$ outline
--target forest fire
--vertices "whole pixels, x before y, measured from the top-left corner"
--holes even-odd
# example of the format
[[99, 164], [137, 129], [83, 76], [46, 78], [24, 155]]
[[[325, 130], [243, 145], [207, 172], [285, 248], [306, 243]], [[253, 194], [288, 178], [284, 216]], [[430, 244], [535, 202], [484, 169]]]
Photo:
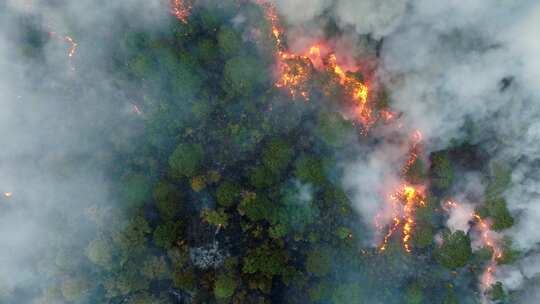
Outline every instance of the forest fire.
[[3, 192], [3, 196], [6, 198], [11, 198], [13, 195], [13, 193], [11, 192]]
[[[330, 73], [341, 87], [353, 105], [352, 109], [357, 119], [362, 125], [364, 135], [380, 117], [386, 122], [393, 120], [398, 115], [390, 111], [383, 111], [378, 115], [374, 115], [374, 110], [369, 103], [370, 89], [367, 83], [362, 80], [358, 67], [348, 68], [340, 64], [336, 55], [326, 43], [320, 42], [309, 46], [304, 52], [294, 53], [287, 51], [284, 45], [284, 36], [275, 5], [265, 0], [255, 0], [263, 9], [271, 29], [271, 36], [275, 41], [277, 68], [277, 80], [274, 85], [278, 88], [286, 89], [293, 99], [300, 97], [307, 101], [310, 99], [310, 83], [315, 72]], [[379, 248], [381, 252], [386, 250], [389, 241], [398, 230], [402, 231], [402, 241], [405, 251], [411, 252], [411, 241], [413, 229], [415, 225], [414, 214], [417, 206], [425, 204], [423, 191], [418, 187], [405, 183], [389, 199], [392, 205], [392, 222], [388, 231], [385, 235]], [[421, 132], [417, 131], [413, 134], [412, 146], [410, 156], [403, 170], [405, 175], [418, 157], [418, 146], [422, 138]], [[383, 228], [377, 223], [378, 228]]]
[[71, 58], [75, 55], [78, 44], [69, 36], [65, 36], [64, 40], [70, 44], [70, 47], [68, 53], [68, 57]]
[[171, 0], [170, 3], [170, 8], [171, 14], [175, 16], [179, 21], [185, 24], [189, 23], [188, 22], [188, 18], [191, 12], [192, 6], [192, 5], [188, 3], [187, 4], [185, 0]]
[[[489, 222], [484, 219], [477, 213], [473, 212], [470, 216], [471, 220], [477, 225], [473, 226], [478, 230], [482, 244], [491, 251], [490, 261], [482, 273], [480, 282], [482, 291], [487, 291], [495, 282], [494, 274], [499, 260], [503, 257], [503, 251], [499, 240], [494, 236]], [[452, 209], [462, 208], [459, 204], [454, 201], [447, 201], [442, 207], [449, 212]]]
[[[425, 196], [421, 187], [415, 186], [408, 184], [403, 184], [398, 191], [389, 196], [389, 200], [392, 205], [392, 221], [388, 230], [384, 237], [379, 249], [382, 252], [386, 250], [389, 242], [393, 235], [401, 228], [402, 233], [401, 243], [405, 251], [410, 253], [412, 251], [411, 240], [414, 227], [416, 225], [414, 215], [417, 208], [425, 205]], [[381, 225], [377, 224], [379, 228], [383, 228]]]
[[[411, 241], [413, 230], [415, 226], [415, 212], [418, 206], [425, 206], [425, 202], [424, 185], [415, 185], [405, 182], [400, 187], [398, 191], [389, 196], [389, 200], [392, 205], [393, 219], [390, 227], [383, 239], [382, 243], [379, 247], [380, 252], [386, 250], [388, 243], [392, 236], [401, 226], [402, 234], [402, 244], [405, 251], [410, 253], [412, 250]], [[422, 140], [422, 133], [417, 129], [413, 134], [411, 140], [412, 141], [408, 159], [402, 171], [403, 176], [407, 175], [412, 166], [418, 159], [420, 144]], [[383, 228], [380, 224], [376, 223], [379, 229]]]
[[288, 52], [283, 44], [283, 38], [284, 36], [275, 5], [267, 1], [261, 0], [255, 1], [263, 8], [268, 22], [270, 24], [272, 36], [275, 41], [277, 68], [277, 79], [275, 86], [279, 88], [286, 88], [293, 99], [301, 97], [305, 100], [309, 100], [309, 82], [312, 80], [315, 70], [332, 73], [338, 80], [343, 89], [354, 103], [354, 110], [363, 126], [367, 130], [375, 121], [372, 108], [368, 105], [369, 89], [368, 85], [354, 76], [360, 68], [348, 69], [338, 64], [338, 60], [336, 54], [330, 51], [330, 48], [323, 43], [320, 43], [309, 46], [305, 51], [299, 54]]
[[68, 55], [68, 56], [70, 63], [71, 69], [73, 70], [75, 69], [72, 62], [77, 50], [78, 44], [72, 37], [68, 36], [59, 36], [56, 32], [52, 31], [50, 32], [49, 33], [50, 37], [57, 38], [59, 38], [63, 40], [69, 44]]

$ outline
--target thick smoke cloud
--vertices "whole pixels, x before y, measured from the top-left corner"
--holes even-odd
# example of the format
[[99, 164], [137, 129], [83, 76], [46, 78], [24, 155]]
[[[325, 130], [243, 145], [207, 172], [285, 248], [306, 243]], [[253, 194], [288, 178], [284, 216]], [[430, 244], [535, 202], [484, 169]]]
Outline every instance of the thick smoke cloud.
[[[314, 19], [326, 10], [330, 10], [343, 30], [348, 31], [352, 28], [357, 34], [370, 34], [375, 38], [383, 37], [379, 75], [389, 90], [394, 108], [404, 113], [405, 124], [423, 131], [427, 152], [448, 148], [454, 140], [462, 141], [466, 137], [471, 143], [479, 144], [492, 160], [509, 164], [513, 168], [512, 185], [505, 193], [509, 208], [518, 221], [510, 231], [505, 232], [526, 255], [536, 253], [540, 239], [540, 209], [538, 205], [540, 184], [537, 175], [540, 151], [539, 140], [540, 96], [538, 79], [540, 68], [540, 43], [536, 37], [540, 23], [540, 5], [535, 1], [507, 1], [494, 5], [492, 1], [476, 0], [465, 3], [461, 1], [438, 1], [416, 0], [407, 4], [403, 1], [337, 1], [334, 6], [324, 2], [311, 3], [313, 6], [300, 12], [291, 9], [291, 4], [280, 6], [283, 14], [291, 19], [289, 23], [305, 22], [307, 13], [311, 13]], [[524, 274], [519, 268], [538, 269], [538, 259], [528, 258], [515, 267], [509, 267], [522, 278], [516, 281], [516, 275], [508, 276], [508, 288], [519, 288], [525, 280], [533, 278], [538, 272]], [[357, 198], [378, 196], [357, 174], [347, 174], [344, 183], [349, 186], [357, 184]], [[390, 169], [386, 166], [373, 166], [372, 157], [365, 157], [355, 167], [366, 169], [375, 178]], [[395, 154], [379, 154], [377, 158], [396, 159]], [[465, 124], [471, 122], [475, 126], [473, 132], [464, 128]], [[373, 212], [371, 208], [360, 208], [370, 217]], [[502, 270], [497, 279], [506, 280]], [[531, 303], [529, 297], [522, 303]], [[455, 227], [459, 221], [449, 223]]]
[[322, 0], [314, 0], [308, 1], [296, 0], [292, 1], [282, 0], [278, 0], [277, 3], [281, 11], [291, 24], [296, 25], [300, 25], [312, 21], [324, 13], [329, 12], [331, 16], [335, 18], [337, 23], [344, 28], [351, 28], [360, 34], [370, 34], [377, 38], [381, 37], [388, 34], [394, 30], [399, 23], [407, 8], [408, 1], [390, 0], [392, 1], [383, 1], [369, 0], [365, 1], [343, 0], [336, 1]]
[[[103, 167], [113, 149], [130, 149], [130, 142], [137, 134], [133, 114], [130, 110], [132, 101], [112, 85], [114, 77], [107, 71], [107, 61], [104, 55], [108, 50], [107, 41], [95, 38], [113, 30], [109, 27], [121, 11], [133, 11], [139, 27], [152, 26], [168, 11], [157, 1], [116, 1], [112, 2], [80, 1], [66, 3], [12, 0], [0, 5], [0, 108], [0, 136], [3, 146], [0, 155], [0, 192], [13, 195], [0, 197], [0, 242], [4, 248], [0, 253], [0, 298], [6, 290], [13, 291], [20, 287], [39, 286], [39, 274], [50, 270], [56, 265], [40, 265], [38, 261], [59, 246], [69, 248], [69, 241], [76, 245], [91, 236], [84, 214], [90, 206], [115, 204], [110, 195], [110, 182], [105, 174], [107, 168]], [[65, 38], [69, 34], [78, 45], [73, 57], [69, 58], [70, 45]], [[44, 44], [39, 54], [33, 53], [32, 44]], [[15, 300], [21, 303], [29, 299], [22, 294], [22, 300]]]

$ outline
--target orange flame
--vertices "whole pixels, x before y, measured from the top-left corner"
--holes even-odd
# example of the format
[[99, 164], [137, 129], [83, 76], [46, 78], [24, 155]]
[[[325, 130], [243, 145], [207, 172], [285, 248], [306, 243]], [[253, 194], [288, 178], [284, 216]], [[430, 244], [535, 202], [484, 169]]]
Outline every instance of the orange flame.
[[192, 9], [192, 5], [188, 3], [187, 3], [183, 0], [171, 0], [170, 2], [170, 6], [171, 14], [175, 16], [179, 21], [185, 24], [187, 24]]
[[[400, 186], [399, 190], [389, 196], [389, 200], [392, 205], [393, 214], [393, 218], [391, 226], [383, 239], [379, 249], [381, 252], [385, 250], [390, 239], [401, 226], [402, 234], [401, 242], [404, 249], [408, 253], [412, 252], [412, 247], [411, 242], [413, 230], [416, 225], [415, 218], [415, 212], [418, 207], [425, 205], [425, 195], [423, 190], [425, 186], [421, 185], [413, 185], [405, 183]], [[403, 174], [406, 175], [412, 165], [418, 157], [418, 152], [422, 137], [420, 130], [413, 133], [409, 157], [403, 169]], [[377, 223], [377, 226], [380, 230], [382, 227]]]
[[[471, 214], [471, 218], [478, 224], [475, 227], [477, 228], [480, 234], [481, 240], [484, 245], [492, 251], [492, 254], [489, 263], [484, 270], [481, 276], [480, 284], [483, 291], [487, 291], [495, 282], [495, 278], [494, 274], [499, 260], [502, 258], [504, 253], [499, 240], [493, 237], [490, 223], [482, 218], [478, 213], [474, 212]], [[444, 209], [448, 211], [454, 208], [460, 208], [459, 204], [453, 201], [447, 201], [443, 206]]]
[[263, 9], [267, 20], [271, 28], [271, 35], [275, 41], [275, 45], [277, 52], [277, 68], [279, 76], [274, 86], [281, 88], [286, 88], [292, 97], [296, 98], [300, 96], [305, 100], [309, 100], [309, 82], [315, 69], [326, 71], [331, 71], [338, 79], [342, 87], [347, 91], [355, 106], [354, 108], [358, 115], [358, 117], [365, 129], [368, 129], [375, 121], [372, 108], [368, 105], [369, 89], [368, 85], [351, 76], [346, 72], [349, 70], [339, 65], [336, 55], [332, 52], [328, 52], [327, 59], [323, 54], [322, 46], [318, 44], [312, 45], [303, 54], [297, 54], [286, 51], [283, 44], [284, 38], [284, 32], [281, 26], [275, 5], [273, 3], [263, 0], [256, 0], [256, 3], [260, 5]]
[[78, 45], [78, 43], [76, 43], [72, 37], [68, 36], [59, 36], [56, 32], [52, 31], [48, 33], [51, 37], [58, 38], [63, 40], [69, 44], [68, 54], [69, 62], [70, 60], [70, 65], [72, 70], [75, 70], [74, 66], [72, 62], [73, 59], [76, 53]]
[[3, 192], [3, 196], [6, 198], [11, 198], [13, 195], [13, 193], [8, 191], [9, 192]]

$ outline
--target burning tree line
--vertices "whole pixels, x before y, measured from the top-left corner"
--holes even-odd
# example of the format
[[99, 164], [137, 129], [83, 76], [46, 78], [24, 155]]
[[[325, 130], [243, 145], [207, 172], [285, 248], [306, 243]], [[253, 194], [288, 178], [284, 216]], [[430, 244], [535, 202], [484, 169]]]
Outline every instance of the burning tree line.
[[[347, 115], [360, 123], [362, 135], [367, 135], [371, 127], [379, 120], [389, 123], [397, 119], [398, 114], [387, 109], [376, 109], [371, 96], [370, 84], [357, 75], [362, 73], [360, 67], [347, 68], [338, 64], [338, 60], [335, 53], [323, 42], [311, 46], [303, 53], [290, 53], [285, 46], [285, 35], [275, 6], [271, 1], [263, 0], [255, 0], [265, 11], [266, 17], [271, 27], [271, 33], [275, 41], [276, 53], [276, 69], [277, 76], [276, 87], [286, 89], [293, 99], [301, 98], [308, 102], [310, 98], [310, 86], [317, 71], [330, 74], [337, 78], [339, 82], [353, 106], [348, 110], [353, 111], [354, 115]], [[389, 224], [380, 223], [383, 214], [376, 215], [375, 223], [378, 230], [383, 231], [387, 226], [387, 232], [383, 234], [382, 242], [379, 247], [380, 252], [386, 251], [390, 239], [400, 232], [403, 249], [408, 253], [412, 253], [412, 247], [411, 240], [416, 226], [415, 211], [418, 206], [426, 206], [427, 195], [426, 191], [429, 185], [422, 183], [413, 183], [405, 181], [394, 193], [389, 194], [387, 200], [391, 205], [391, 219]], [[481, 275], [480, 286], [482, 293], [482, 302], [488, 302], [486, 295], [493, 286], [500, 287], [495, 280], [496, 267], [503, 258], [502, 237], [491, 229], [491, 220], [483, 217], [477, 212], [472, 212], [469, 216], [474, 228], [479, 232], [481, 244], [491, 252], [489, 262]], [[422, 153], [421, 147], [422, 135], [421, 130], [416, 130], [411, 139], [409, 156], [402, 170], [402, 176], [406, 179], [414, 165], [421, 161]], [[453, 209], [462, 208], [459, 203], [449, 200], [443, 204], [441, 211], [449, 212]]]
[[[117, 27], [131, 29], [111, 39], [111, 68], [114, 81], [136, 105], [127, 115], [123, 103], [115, 110], [129, 116], [117, 128], [98, 130], [105, 138], [107, 151], [88, 155], [88, 159], [98, 167], [111, 168], [112, 195], [118, 204], [90, 201], [77, 217], [89, 223], [88, 234], [70, 247], [62, 246], [74, 235], [65, 230], [77, 231], [72, 222], [53, 234], [58, 247], [46, 252], [39, 264], [46, 279], [30, 291], [43, 303], [81, 302], [98, 303], [175, 303], [179, 301], [250, 303], [358, 303], [362, 301], [379, 301], [387, 303], [420, 303], [422, 298], [447, 303], [459, 303], [456, 296], [470, 291], [450, 286], [453, 282], [442, 269], [459, 269], [471, 261], [470, 242], [465, 234], [444, 234], [442, 244], [433, 246], [433, 234], [419, 241], [420, 232], [434, 204], [430, 197], [431, 184], [415, 176], [426, 171], [420, 164], [426, 160], [421, 131], [399, 139], [408, 152], [396, 170], [401, 182], [382, 194], [390, 212], [377, 216], [380, 241], [375, 245], [360, 244], [369, 237], [346, 192], [335, 177], [339, 172], [336, 155], [354, 140], [368, 138], [378, 127], [399, 128], [399, 116], [380, 100], [380, 89], [366, 67], [346, 65], [328, 42], [321, 40], [297, 53], [288, 50], [277, 12], [270, 3], [259, 1], [239, 6], [237, 0], [199, 8], [193, 2], [172, 0], [170, 4], [171, 21], [168, 30], [157, 34], [132, 29], [121, 22], [138, 22], [130, 15], [118, 19]], [[245, 28], [266, 29], [273, 50], [266, 52], [240, 28], [229, 24], [239, 11], [247, 18]], [[432, 158], [432, 182], [451, 184], [448, 171], [450, 157], [445, 152], [441, 159]], [[501, 259], [487, 260], [492, 268], [508, 255], [497, 241], [489, 239]], [[479, 211], [475, 227], [483, 227], [487, 240], [491, 235], [486, 215]], [[22, 195], [4, 195], [5, 205], [17, 206]], [[77, 162], [69, 162], [63, 172], [69, 176], [80, 171]], [[91, 66], [80, 56], [81, 73]], [[337, 105], [318, 107], [318, 98]], [[137, 133], [131, 138], [122, 137], [129, 130]], [[432, 251], [443, 267], [431, 260]], [[273, 53], [273, 63], [266, 57], [265, 53]]]

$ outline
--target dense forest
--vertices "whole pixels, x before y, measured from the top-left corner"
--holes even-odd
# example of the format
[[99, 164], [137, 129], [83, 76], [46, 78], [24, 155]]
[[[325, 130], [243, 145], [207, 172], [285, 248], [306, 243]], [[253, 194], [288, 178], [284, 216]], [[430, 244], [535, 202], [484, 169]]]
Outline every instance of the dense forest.
[[[410, 185], [427, 185], [421, 206], [416, 207], [409, 250], [404, 250], [400, 235], [390, 236], [384, 251], [378, 245], [380, 238], [374, 240], [373, 224], [360, 215], [342, 181], [346, 164], [387, 140], [375, 130], [384, 129], [385, 122], [378, 119], [367, 133], [359, 122], [342, 115], [348, 109], [347, 92], [331, 70], [314, 70], [305, 84], [310, 96], [308, 101], [290, 95], [288, 91], [275, 86], [276, 42], [263, 6], [251, 2], [222, 1], [193, 6], [185, 23], [170, 13], [162, 25], [150, 29], [136, 26], [129, 11], [115, 18], [113, 27], [95, 28], [91, 38], [108, 48], [90, 52], [91, 44], [78, 44], [75, 56], [64, 56], [64, 80], [51, 84], [40, 80], [50, 77], [50, 64], [43, 53], [52, 45], [65, 55], [66, 39], [59, 39], [36, 21], [37, 16], [10, 12], [1, 12], [21, 28], [9, 38], [22, 60], [33, 67], [24, 88], [36, 94], [54, 96], [54, 112], [41, 100], [28, 101], [28, 108], [47, 113], [47, 123], [59, 122], [64, 131], [84, 120], [91, 126], [80, 141], [87, 145], [54, 160], [54, 166], [42, 166], [60, 181], [72, 181], [89, 172], [104, 172], [99, 178], [108, 185], [108, 196], [97, 199], [84, 193], [73, 193], [56, 207], [47, 210], [46, 219], [53, 228], [31, 250], [40, 253], [29, 263], [33, 273], [23, 286], [0, 289], [0, 303], [331, 303], [408, 303], [479, 303], [483, 297], [495, 303], [509, 303], [520, 294], [508, 293], [500, 282], [495, 282], [486, 290], [479, 290], [479, 280], [493, 256], [494, 247], [472, 245], [471, 232], [447, 229], [445, 203], [456, 194], [465, 171], [474, 171], [485, 188], [475, 225], [489, 219], [493, 231], [503, 231], [515, 224], [502, 195], [511, 182], [509, 165], [488, 160], [481, 147], [465, 138], [456, 139], [451, 147], [415, 157], [402, 178]], [[381, 115], [392, 108], [392, 101], [381, 84], [369, 97], [375, 114]], [[496, 265], [511, 264], [520, 255], [508, 237], [502, 241]], [[26, 202], [16, 193], [3, 196], [0, 208], [24, 208]], [[365, 54], [376, 58], [378, 41], [368, 36], [358, 38]], [[337, 27], [328, 27], [325, 34], [329, 40], [342, 34]], [[102, 68], [109, 77], [106, 84], [95, 77]], [[463, 133], [473, 134], [475, 127], [473, 122], [463, 125]], [[88, 29], [72, 27], [74, 40]], [[360, 71], [348, 75], [362, 81], [368, 77]], [[73, 201], [80, 201], [75, 212], [68, 207]], [[117, 95], [100, 98], [101, 92], [113, 92]], [[99, 66], [90, 63], [99, 58]], [[243, 20], [234, 19], [241, 12]]]

